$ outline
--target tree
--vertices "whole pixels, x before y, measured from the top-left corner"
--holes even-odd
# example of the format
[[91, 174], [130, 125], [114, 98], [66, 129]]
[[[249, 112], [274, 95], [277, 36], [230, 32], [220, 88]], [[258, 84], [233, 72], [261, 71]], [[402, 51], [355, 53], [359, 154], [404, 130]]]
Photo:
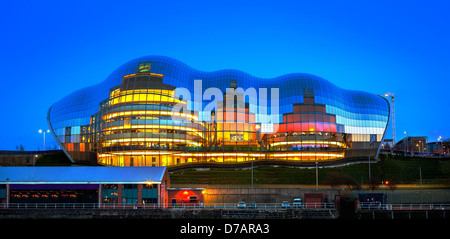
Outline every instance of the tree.
[[16, 146], [16, 150], [20, 151], [24, 151], [25, 149], [25, 148], [22, 144], [18, 146]]
[[371, 177], [369, 181], [368, 182], [368, 186], [370, 190], [374, 190], [378, 189], [379, 185], [380, 187], [381, 181], [379, 178], [375, 177]]
[[336, 172], [331, 172], [327, 174], [324, 180], [324, 182], [332, 187], [337, 187], [341, 185], [345, 185], [346, 186], [350, 189], [356, 189], [360, 188], [360, 186], [357, 181], [357, 180], [347, 174]]

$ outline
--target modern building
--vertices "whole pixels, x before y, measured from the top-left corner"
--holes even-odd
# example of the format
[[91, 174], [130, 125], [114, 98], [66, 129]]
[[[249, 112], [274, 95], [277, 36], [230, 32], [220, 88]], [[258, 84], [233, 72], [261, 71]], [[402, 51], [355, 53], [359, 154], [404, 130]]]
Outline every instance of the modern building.
[[392, 150], [394, 147], [393, 139], [384, 139], [381, 146], [381, 149], [388, 150]]
[[364, 92], [342, 89], [320, 77], [304, 73], [290, 74], [272, 78], [260, 78], [238, 70], [200, 71], [172, 58], [157, 56], [148, 56], [132, 60], [119, 67], [100, 83], [77, 91], [65, 97], [50, 107], [47, 119], [53, 136], [72, 162], [96, 162], [102, 165], [115, 166], [171, 166], [184, 164], [193, 166], [197, 163], [230, 164], [253, 161], [264, 161], [321, 162], [364, 161], [377, 156], [389, 121], [389, 103], [384, 97]]
[[446, 154], [450, 154], [450, 141], [439, 141], [437, 142], [431, 142], [426, 144], [427, 152], [432, 153], [438, 153], [442, 154], [442, 153]]
[[413, 137], [409, 136], [404, 138], [397, 142], [394, 148], [396, 150], [398, 150], [408, 152], [416, 152], [423, 153], [427, 152], [427, 141], [428, 137], [424, 136], [415, 136]]
[[73, 167], [69, 166], [67, 167], [0, 167], [0, 203], [7, 206], [10, 204], [35, 203], [56, 203], [61, 204], [74, 203], [91, 204], [95, 206], [105, 204], [148, 204], [167, 205], [167, 190], [170, 185], [170, 181], [168, 175], [166, 167]]

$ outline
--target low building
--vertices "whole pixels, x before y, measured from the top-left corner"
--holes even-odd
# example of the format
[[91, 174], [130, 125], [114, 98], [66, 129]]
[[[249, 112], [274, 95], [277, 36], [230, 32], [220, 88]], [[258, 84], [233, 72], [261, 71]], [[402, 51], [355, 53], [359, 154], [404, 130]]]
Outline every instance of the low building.
[[0, 167], [0, 201], [7, 206], [11, 204], [28, 203], [56, 203], [60, 204], [69, 203], [78, 203], [102, 206], [102, 204], [109, 205], [139, 205], [148, 204], [167, 205], [167, 188], [171, 185], [166, 167]]
[[392, 150], [394, 148], [394, 144], [393, 139], [384, 139], [382, 143], [381, 148], [383, 150]]
[[443, 142], [437, 141], [439, 142], [433, 142], [427, 143], [426, 148], [427, 146], [427, 152], [432, 153], [441, 153], [449, 154], [450, 152], [450, 142], [448, 141], [441, 141]]
[[428, 137], [424, 136], [417, 136], [413, 137], [409, 136], [402, 139], [396, 143], [394, 149], [397, 150], [408, 152], [416, 152], [425, 153], [427, 150], [426, 145], [427, 147], [427, 141]]

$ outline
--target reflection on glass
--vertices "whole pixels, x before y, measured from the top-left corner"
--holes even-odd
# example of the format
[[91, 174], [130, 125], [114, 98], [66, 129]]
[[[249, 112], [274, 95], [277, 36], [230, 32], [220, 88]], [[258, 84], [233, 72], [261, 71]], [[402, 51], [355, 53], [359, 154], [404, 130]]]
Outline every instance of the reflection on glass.
[[[261, 79], [237, 70], [226, 70], [210, 72], [198, 71], [174, 59], [158, 56], [137, 58], [121, 66], [100, 84], [82, 89], [71, 94], [53, 105], [48, 111], [48, 120], [51, 130], [57, 141], [73, 161], [82, 162], [97, 162], [104, 165], [121, 166], [170, 166], [182, 164], [207, 163], [239, 163], [255, 160], [305, 162], [343, 160], [366, 160], [370, 157], [375, 157], [385, 133], [389, 116], [389, 103], [382, 97], [363, 92], [344, 90], [319, 77], [306, 74], [291, 74], [268, 79]], [[212, 86], [226, 93], [228, 88], [279, 88], [279, 123], [266, 123], [258, 112], [258, 108], [249, 97], [225, 94], [219, 105], [212, 112], [187, 111], [176, 113], [172, 111], [176, 104], [182, 104], [193, 110], [193, 108], [186, 99], [175, 97], [173, 93], [176, 87], [182, 87], [194, 93], [193, 81], [201, 78], [203, 91]], [[203, 99], [203, 108], [211, 102]], [[271, 111], [269, 101], [266, 110]]]

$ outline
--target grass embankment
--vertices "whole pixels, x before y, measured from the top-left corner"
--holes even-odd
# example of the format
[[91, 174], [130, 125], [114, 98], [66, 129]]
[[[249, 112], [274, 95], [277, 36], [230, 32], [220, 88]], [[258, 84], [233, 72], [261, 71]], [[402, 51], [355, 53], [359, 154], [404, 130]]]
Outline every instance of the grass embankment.
[[35, 166], [71, 166], [71, 163], [68, 157], [62, 152], [60, 153], [54, 153], [44, 154], [36, 160]]
[[[382, 181], [388, 181], [395, 184], [419, 184], [421, 171], [423, 185], [430, 185], [437, 184], [450, 186], [450, 158], [443, 159], [435, 158], [426, 158], [385, 155], [380, 155], [380, 160], [376, 163], [371, 163], [371, 172], [372, 178], [376, 178]], [[198, 171], [194, 169], [174, 172], [170, 173], [170, 179], [172, 184], [191, 184], [232, 185], [251, 185], [251, 169], [211, 169], [207, 171]], [[261, 166], [253, 168], [254, 185], [316, 185], [316, 172], [315, 168], [301, 168], [280, 166], [276, 167], [270, 166]], [[368, 163], [360, 163], [345, 166], [328, 168], [319, 168], [318, 172], [320, 185], [329, 185], [329, 175], [344, 175], [359, 184], [364, 185], [368, 183]], [[72, 164], [64, 153], [54, 153], [41, 156], [36, 162], [36, 166], [69, 166]]]
[[[450, 185], [450, 159], [426, 158], [380, 155], [380, 161], [376, 163], [371, 163], [371, 176], [381, 181], [388, 181], [393, 184], [419, 184], [420, 180], [420, 171], [422, 178], [422, 184], [437, 184]], [[171, 184], [204, 184], [245, 185], [251, 185], [251, 169], [211, 169], [207, 171], [198, 171], [194, 169], [170, 173]], [[316, 168], [311, 169], [279, 166], [280, 167], [266, 166], [254, 167], [253, 176], [255, 185], [279, 184], [316, 185]], [[345, 166], [329, 168], [319, 168], [319, 184], [324, 185], [328, 185], [327, 178], [333, 174], [344, 175], [359, 184], [364, 185], [368, 183], [368, 172], [369, 168], [367, 163], [360, 163]]]

